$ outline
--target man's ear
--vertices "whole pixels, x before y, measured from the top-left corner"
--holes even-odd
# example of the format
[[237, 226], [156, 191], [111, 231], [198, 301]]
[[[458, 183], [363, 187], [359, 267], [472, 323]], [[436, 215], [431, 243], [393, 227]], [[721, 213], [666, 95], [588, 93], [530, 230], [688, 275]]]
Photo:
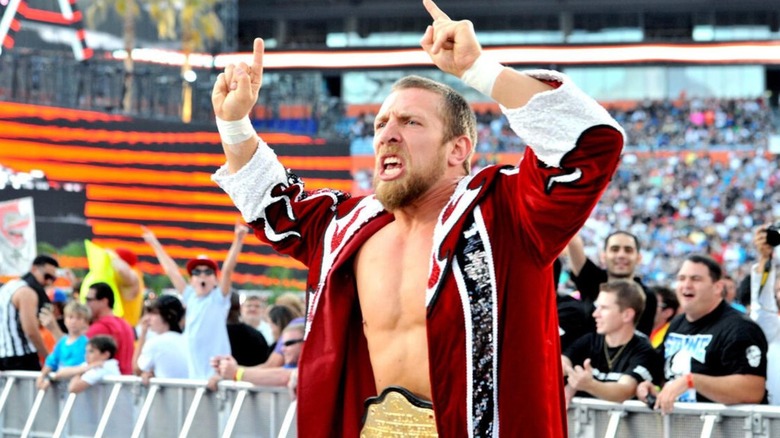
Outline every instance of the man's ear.
[[714, 287], [717, 291], [719, 296], [724, 297], [725, 295], [725, 283], [723, 279], [721, 279], [714, 283]]
[[629, 308], [625, 309], [623, 314], [623, 318], [624, 322], [630, 322], [633, 324], [636, 316], [636, 312], [635, 309], [629, 307]]
[[461, 135], [452, 141], [452, 145], [449, 150], [448, 158], [448, 165], [452, 167], [462, 167], [463, 163], [469, 158], [474, 147], [469, 137], [465, 135]]

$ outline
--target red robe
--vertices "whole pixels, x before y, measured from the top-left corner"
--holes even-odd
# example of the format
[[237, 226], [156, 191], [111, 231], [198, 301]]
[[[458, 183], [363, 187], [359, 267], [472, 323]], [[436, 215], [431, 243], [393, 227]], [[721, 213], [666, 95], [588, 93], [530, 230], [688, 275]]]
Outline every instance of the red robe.
[[[583, 224], [606, 187], [618, 163], [623, 139], [617, 123], [599, 106], [561, 76], [550, 72], [531, 72], [539, 78], [561, 81], [560, 88], [537, 96], [523, 108], [506, 112], [514, 130], [531, 145], [518, 167], [489, 167], [461, 181], [436, 226], [426, 294], [430, 379], [438, 432], [441, 437], [527, 436], [540, 437], [565, 437], [566, 424], [552, 263]], [[371, 235], [394, 219], [373, 197], [353, 198], [334, 191], [304, 192], [302, 183], [282, 168], [263, 143], [253, 160], [233, 176], [220, 169], [214, 179], [230, 194], [258, 237], [272, 244], [276, 250], [294, 257], [309, 266], [306, 340], [299, 363], [298, 434], [304, 437], [359, 437], [365, 399], [384, 389], [375, 387], [357, 294], [352, 257]]]

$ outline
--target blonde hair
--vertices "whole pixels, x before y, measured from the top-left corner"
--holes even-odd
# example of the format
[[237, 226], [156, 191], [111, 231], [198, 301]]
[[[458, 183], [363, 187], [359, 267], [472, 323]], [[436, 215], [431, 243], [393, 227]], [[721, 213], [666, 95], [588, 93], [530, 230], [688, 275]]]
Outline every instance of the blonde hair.
[[294, 313], [294, 317], [303, 317], [306, 313], [305, 304], [298, 294], [293, 292], [287, 292], [277, 297], [274, 304], [280, 306], [284, 306], [290, 309]]
[[302, 322], [298, 323], [295, 323], [289, 324], [283, 329], [282, 334], [289, 332], [297, 331], [303, 334], [305, 331], [305, 324]]
[[81, 317], [88, 322], [91, 320], [91, 309], [86, 305], [82, 303], [75, 301], [71, 301], [64, 307], [63, 314], [66, 316], [70, 314]]

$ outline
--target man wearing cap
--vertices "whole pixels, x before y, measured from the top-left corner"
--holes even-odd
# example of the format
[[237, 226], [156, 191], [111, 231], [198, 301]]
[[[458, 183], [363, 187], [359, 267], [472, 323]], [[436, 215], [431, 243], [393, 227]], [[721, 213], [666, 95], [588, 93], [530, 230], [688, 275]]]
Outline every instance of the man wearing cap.
[[113, 253], [109, 252], [111, 256], [111, 264], [115, 274], [115, 281], [119, 291], [119, 297], [121, 301], [123, 312], [122, 318], [126, 320], [131, 326], [135, 327], [140, 319], [143, 308], [144, 293], [143, 295], [144, 286], [142, 273], [135, 267], [138, 260], [136, 255], [128, 249], [124, 248], [116, 248]]
[[234, 238], [227, 256], [223, 263], [221, 276], [216, 262], [203, 254], [186, 262], [186, 271], [191, 276], [188, 284], [176, 263], [167, 253], [153, 232], [143, 226], [143, 239], [152, 246], [159, 261], [175, 288], [182, 296], [186, 309], [184, 335], [187, 341], [189, 353], [189, 377], [196, 379], [208, 379], [215, 373], [210, 364], [211, 357], [230, 355], [231, 352], [226, 323], [227, 314], [230, 307], [231, 279], [248, 227], [237, 223], [234, 232]]

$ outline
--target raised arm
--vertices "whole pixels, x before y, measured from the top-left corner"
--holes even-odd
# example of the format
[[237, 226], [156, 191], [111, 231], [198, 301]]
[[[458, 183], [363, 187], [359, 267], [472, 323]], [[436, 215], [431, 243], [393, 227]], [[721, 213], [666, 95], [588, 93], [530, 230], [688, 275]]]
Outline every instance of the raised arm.
[[535, 257], [540, 266], [548, 266], [586, 221], [608, 184], [618, 164], [624, 140], [622, 129], [603, 107], [581, 90], [564, 74], [547, 70], [519, 72], [504, 67], [484, 54], [475, 36], [472, 24], [467, 20], [453, 21], [430, 0], [423, 0], [434, 22], [426, 31], [421, 44], [438, 68], [459, 78], [466, 84], [497, 101], [513, 130], [528, 146], [517, 173], [504, 172], [507, 177], [495, 191], [512, 202], [509, 220], [514, 221], [525, 237], [521, 250]]
[[135, 299], [140, 292], [139, 286], [140, 280], [137, 273], [121, 258], [114, 252], [110, 251], [111, 264], [120, 281], [119, 289], [123, 299], [126, 300], [130, 300]]
[[248, 234], [249, 228], [241, 223], [236, 223], [234, 230], [234, 238], [225, 260], [222, 265], [221, 276], [219, 280], [219, 285], [224, 296], [230, 295], [232, 282], [231, 280], [237, 263], [238, 257], [241, 252], [244, 238]]
[[565, 253], [567, 255], [569, 268], [575, 277], [579, 276], [587, 261], [587, 257], [585, 253], [583, 238], [577, 233], [566, 246]]
[[187, 284], [176, 263], [167, 253], [151, 229], [141, 225], [143, 239], [152, 247], [164, 271], [171, 281], [175, 289], [181, 294], [187, 286]]
[[[349, 195], [333, 190], [322, 190], [315, 194], [306, 193], [303, 181], [282, 165], [272, 148], [256, 135], [248, 116], [257, 99], [262, 83], [264, 42], [258, 37], [254, 42], [252, 64], [241, 63], [227, 66], [215, 82], [212, 94], [212, 102], [227, 163], [215, 172], [212, 178], [228, 195], [241, 213], [244, 221], [252, 227], [257, 237], [271, 244], [276, 251], [289, 255], [309, 266], [320, 259], [314, 254], [321, 247], [323, 235], [329, 226], [339, 204], [348, 199]], [[379, 212], [365, 208], [360, 211], [367, 215]]]
[[261, 38], [254, 39], [252, 66], [242, 62], [237, 65], [228, 65], [223, 73], [218, 76], [212, 91], [212, 103], [217, 120], [227, 161], [227, 169], [230, 174], [235, 173], [251, 160], [258, 147], [258, 139], [249, 119], [248, 115], [255, 104], [262, 84], [264, 43]]
[[431, 0], [424, 0], [423, 3], [434, 22], [427, 28], [420, 44], [438, 68], [445, 72], [462, 79], [506, 107], [517, 108], [526, 104], [535, 94], [553, 89], [550, 85], [519, 72], [501, 67], [496, 64], [489, 64], [480, 58], [483, 50], [476, 37], [472, 22], [468, 20], [454, 21]]
[[768, 342], [772, 342], [780, 336], [780, 317], [775, 293], [776, 281], [776, 269], [772, 263], [772, 259], [774, 248], [766, 242], [766, 231], [768, 224], [759, 227], [754, 234], [754, 245], [759, 255], [758, 263], [752, 266], [750, 273], [751, 285], [750, 317], [760, 326]]

